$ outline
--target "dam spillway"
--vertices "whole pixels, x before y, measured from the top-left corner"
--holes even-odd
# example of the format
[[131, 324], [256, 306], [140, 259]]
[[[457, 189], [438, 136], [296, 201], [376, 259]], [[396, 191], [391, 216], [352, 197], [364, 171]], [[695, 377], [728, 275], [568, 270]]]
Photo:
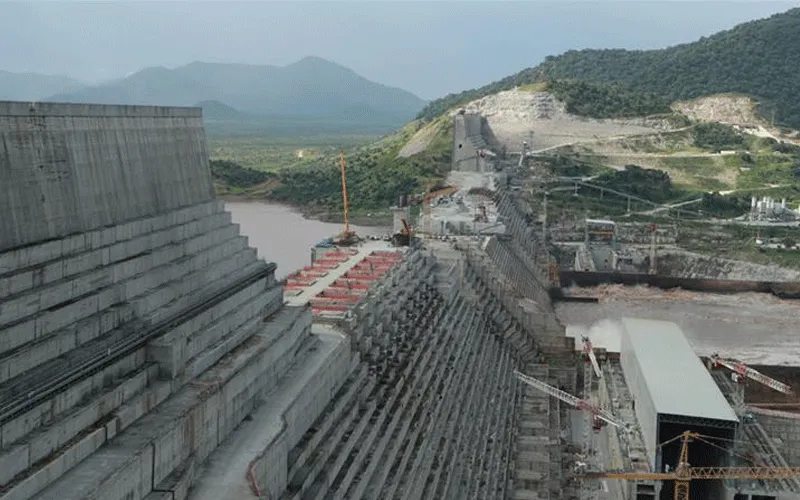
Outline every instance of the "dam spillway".
[[509, 237], [456, 243], [433, 242], [408, 251], [344, 318], [335, 322], [314, 322], [310, 305], [284, 299], [284, 286], [274, 279], [275, 265], [260, 260], [214, 194], [200, 109], [0, 102], [0, 455], [0, 500], [56, 499], [153, 500], [277, 498], [549, 498], [561, 489], [560, 404], [519, 384], [512, 371], [520, 368], [562, 387], [575, 388], [572, 351], [548, 301], [546, 263], [519, 207], [503, 193], [494, 201], [510, 223]]

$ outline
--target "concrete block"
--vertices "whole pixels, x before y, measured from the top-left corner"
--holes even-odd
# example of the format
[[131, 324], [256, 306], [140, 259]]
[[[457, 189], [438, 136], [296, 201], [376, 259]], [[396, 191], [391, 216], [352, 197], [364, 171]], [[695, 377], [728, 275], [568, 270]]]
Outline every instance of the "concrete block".
[[7, 483], [18, 474], [27, 469], [30, 465], [30, 448], [26, 445], [21, 445], [17, 446], [12, 446], [0, 452], [0, 487]]
[[2, 435], [0, 440], [0, 444], [5, 447], [10, 445], [29, 433], [33, 429], [37, 428], [46, 423], [52, 418], [53, 400], [44, 402], [18, 417], [4, 424], [1, 429]]
[[112, 412], [135, 394], [143, 390], [147, 383], [148, 377], [148, 371], [142, 371], [126, 379], [116, 387], [95, 398], [84, 407], [73, 413], [67, 418], [57, 422], [41, 432], [29, 437], [31, 461], [35, 462], [49, 455], [72, 439], [82, 431]]
[[171, 392], [171, 387], [168, 382], [160, 381], [155, 381], [151, 386], [125, 404], [119, 407], [115, 413], [115, 417], [117, 422], [117, 433], [128, 427], [144, 415], [165, 401], [169, 396]]
[[101, 428], [93, 431], [36, 470], [31, 474], [11, 488], [1, 496], [0, 500], [28, 500], [35, 497], [38, 493], [67, 472], [76, 465], [100, 448], [105, 441], [105, 429]]
[[176, 500], [176, 498], [171, 491], [153, 491], [147, 495], [143, 500]]

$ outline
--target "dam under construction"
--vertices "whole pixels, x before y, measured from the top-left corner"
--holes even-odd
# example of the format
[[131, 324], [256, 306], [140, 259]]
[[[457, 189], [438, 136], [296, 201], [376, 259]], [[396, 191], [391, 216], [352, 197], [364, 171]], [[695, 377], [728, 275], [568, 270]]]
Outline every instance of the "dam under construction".
[[[0, 101], [0, 500], [491, 499], [672, 499], [682, 446], [688, 446], [691, 465], [712, 471], [691, 480], [691, 498], [715, 500], [800, 499], [800, 421], [793, 387], [799, 382], [793, 367], [747, 367], [720, 356], [697, 357], [692, 333], [657, 315], [605, 318], [595, 305], [570, 304], [566, 311], [550, 299], [561, 286], [558, 266], [536, 226], [537, 212], [524, 198], [525, 172], [491, 165], [493, 140], [480, 116], [456, 115], [451, 197], [433, 206], [426, 222], [448, 237], [429, 237], [400, 248], [378, 240], [347, 248], [315, 247], [310, 265], [278, 281], [275, 264], [261, 260], [214, 193], [200, 109]], [[566, 322], [580, 313], [593, 317], [590, 325], [576, 335]], [[479, 203], [484, 211], [480, 223], [471, 217]]]

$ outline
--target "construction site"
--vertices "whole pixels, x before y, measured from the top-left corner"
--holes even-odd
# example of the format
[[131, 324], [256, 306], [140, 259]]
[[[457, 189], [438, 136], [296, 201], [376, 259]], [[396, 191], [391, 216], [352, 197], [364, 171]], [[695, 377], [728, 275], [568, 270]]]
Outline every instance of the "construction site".
[[[656, 301], [646, 314], [605, 314], [593, 291], [564, 294], [560, 266], [547, 243], [537, 209], [525, 197], [530, 174], [525, 167], [525, 147], [517, 164], [498, 161], [490, 128], [480, 115], [455, 114], [453, 171], [444, 185], [430, 186], [417, 198], [398, 194], [393, 238], [388, 241], [362, 240], [347, 225], [346, 165], [342, 161], [343, 233], [309, 250], [309, 265], [276, 281], [274, 264], [260, 260], [213, 191], [200, 109], [0, 102], [0, 212], [7, 223], [0, 225], [0, 500], [58, 499], [151, 500], [336, 499], [646, 499], [771, 500], [800, 499], [800, 415], [794, 387], [800, 381], [794, 368], [749, 365], [722, 349], [700, 357], [679, 321], [659, 319]], [[579, 252], [593, 262], [607, 258], [584, 245]], [[604, 221], [596, 221], [598, 239], [614, 236]], [[592, 308], [588, 324], [576, 321], [580, 308]], [[420, 218], [412, 220], [410, 207], [421, 204]]]

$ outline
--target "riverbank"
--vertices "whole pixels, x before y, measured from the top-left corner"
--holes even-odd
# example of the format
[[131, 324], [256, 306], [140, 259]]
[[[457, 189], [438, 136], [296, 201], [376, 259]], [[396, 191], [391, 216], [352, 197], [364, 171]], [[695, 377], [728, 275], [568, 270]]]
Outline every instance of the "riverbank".
[[[296, 212], [301, 215], [306, 219], [313, 220], [325, 223], [338, 224], [343, 224], [343, 214], [339, 211], [317, 210], [311, 209], [307, 207], [281, 202], [277, 202], [267, 199], [260, 195], [248, 194], [220, 194], [217, 198], [227, 203], [261, 203], [271, 205], [286, 207]], [[350, 213], [348, 218], [351, 225], [378, 228], [391, 228], [393, 221], [393, 216], [389, 210], [371, 212], [355, 211]]]

